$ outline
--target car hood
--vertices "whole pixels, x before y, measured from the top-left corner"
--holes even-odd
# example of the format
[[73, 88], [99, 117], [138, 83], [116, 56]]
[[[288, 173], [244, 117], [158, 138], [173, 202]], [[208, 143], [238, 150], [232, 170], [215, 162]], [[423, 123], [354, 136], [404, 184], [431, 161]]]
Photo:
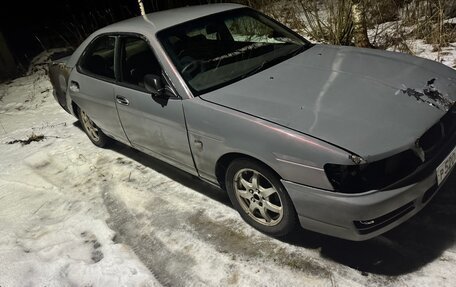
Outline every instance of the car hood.
[[436, 62], [403, 54], [378, 50], [336, 46], [316, 45], [300, 54], [252, 76], [201, 96], [203, 100], [241, 111], [326, 141], [367, 158], [375, 158], [395, 153], [411, 147], [420, 136], [443, 116], [455, 99], [456, 91], [456, 71]]

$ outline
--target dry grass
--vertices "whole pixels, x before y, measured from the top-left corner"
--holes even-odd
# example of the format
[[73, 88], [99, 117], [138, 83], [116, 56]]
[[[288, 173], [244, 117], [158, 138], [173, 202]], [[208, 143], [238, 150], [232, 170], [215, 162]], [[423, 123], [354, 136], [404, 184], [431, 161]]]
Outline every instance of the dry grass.
[[39, 134], [37, 135], [34, 133], [31, 134], [31, 135], [27, 137], [28, 138], [24, 140], [18, 139], [11, 141], [7, 142], [7, 144], [13, 144], [20, 143], [22, 146], [27, 145], [33, 142], [37, 142], [41, 141], [45, 139], [45, 137], [43, 134]]
[[[377, 30], [378, 24], [389, 22], [397, 22], [391, 33], [383, 33], [379, 30], [377, 34], [382, 36], [374, 35], [373, 43], [379, 48], [394, 47], [398, 50], [406, 52], [411, 52], [406, 40], [411, 39], [424, 39], [426, 43], [434, 45], [437, 51], [451, 43], [456, 42], [456, 25], [446, 23], [445, 20], [452, 17], [456, 17], [456, 1], [452, 0], [363, 0], [368, 28]], [[240, 0], [239, 2], [258, 9], [284, 23], [291, 28], [303, 33], [308, 37], [319, 42], [334, 44], [353, 45], [353, 25], [350, 12], [351, 0], [292, 0], [279, 2], [264, 0]]]

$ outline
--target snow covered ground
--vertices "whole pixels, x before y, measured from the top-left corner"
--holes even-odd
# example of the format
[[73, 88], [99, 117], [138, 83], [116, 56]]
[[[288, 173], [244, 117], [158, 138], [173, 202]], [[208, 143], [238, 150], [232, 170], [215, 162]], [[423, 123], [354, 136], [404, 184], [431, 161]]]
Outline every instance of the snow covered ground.
[[[456, 42], [449, 43], [449, 46], [443, 46], [439, 52], [434, 45], [426, 43], [423, 39], [413, 39], [409, 38], [409, 39], [404, 40], [411, 54], [442, 63], [452, 68], [456, 68]], [[401, 21], [393, 21], [380, 24], [375, 28], [368, 31], [368, 35], [371, 42], [376, 46], [384, 46], [385, 38], [402, 38], [406, 35], [412, 32], [415, 26], [403, 26]], [[389, 47], [388, 50], [400, 52], [399, 47]], [[445, 20], [445, 23], [451, 23], [456, 22], [456, 18]]]
[[[98, 184], [91, 182], [87, 175], [93, 173], [96, 166], [90, 162], [96, 152], [89, 144], [82, 150], [83, 140], [77, 127], [73, 125], [73, 120], [54, 103], [50, 84], [43, 72], [39, 72], [28, 77], [17, 79], [13, 83], [0, 86], [0, 159], [0, 286], [154, 286], [159, 285], [152, 274], [138, 259], [128, 246], [112, 242], [116, 233], [107, 226], [106, 221], [109, 217], [98, 188]], [[23, 146], [19, 143], [6, 144], [11, 141], [26, 138], [32, 134], [46, 136], [42, 141]]]
[[[364, 242], [349, 242], [301, 230], [285, 239], [279, 240], [265, 236], [248, 226], [231, 206], [225, 194], [166, 164], [119, 144], [115, 144], [108, 149], [97, 149], [84, 134], [75, 118], [65, 112], [53, 99], [51, 86], [43, 70], [38, 69], [34, 74], [0, 85], [0, 286], [264, 286], [453, 286], [456, 281], [456, 176], [452, 176], [445, 187], [426, 208], [411, 220], [383, 236]], [[27, 140], [33, 134], [40, 140], [23, 145], [16, 140]]]

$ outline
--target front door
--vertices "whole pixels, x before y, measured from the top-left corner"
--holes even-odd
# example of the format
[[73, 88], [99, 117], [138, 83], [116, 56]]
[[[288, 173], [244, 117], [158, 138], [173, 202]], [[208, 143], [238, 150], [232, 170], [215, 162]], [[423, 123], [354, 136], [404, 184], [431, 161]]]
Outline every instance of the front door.
[[114, 91], [117, 108], [120, 120], [126, 134], [132, 146], [162, 160], [177, 166], [191, 173], [196, 174], [194, 165], [189, 146], [182, 103], [181, 99], [172, 95], [168, 98], [154, 96], [144, 88], [144, 76], [148, 74], [162, 76], [162, 70], [155, 56], [147, 42], [141, 38], [133, 36], [120, 36], [120, 61], [119, 65], [120, 75], [120, 80]]

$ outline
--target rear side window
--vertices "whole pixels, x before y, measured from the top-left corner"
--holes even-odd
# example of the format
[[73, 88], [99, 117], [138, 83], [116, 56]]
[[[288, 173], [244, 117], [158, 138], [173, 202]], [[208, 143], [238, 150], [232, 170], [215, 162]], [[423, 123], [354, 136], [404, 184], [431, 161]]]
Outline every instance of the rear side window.
[[116, 39], [112, 36], [102, 36], [91, 43], [86, 52], [81, 60], [80, 67], [83, 72], [111, 79], [115, 79], [114, 66], [115, 43]]
[[120, 46], [121, 46], [120, 52], [121, 82], [127, 83], [133, 85], [144, 88], [144, 77], [149, 74], [160, 76], [162, 75], [162, 71], [158, 61], [148, 43], [141, 38], [133, 36], [125, 36], [121, 38]]

